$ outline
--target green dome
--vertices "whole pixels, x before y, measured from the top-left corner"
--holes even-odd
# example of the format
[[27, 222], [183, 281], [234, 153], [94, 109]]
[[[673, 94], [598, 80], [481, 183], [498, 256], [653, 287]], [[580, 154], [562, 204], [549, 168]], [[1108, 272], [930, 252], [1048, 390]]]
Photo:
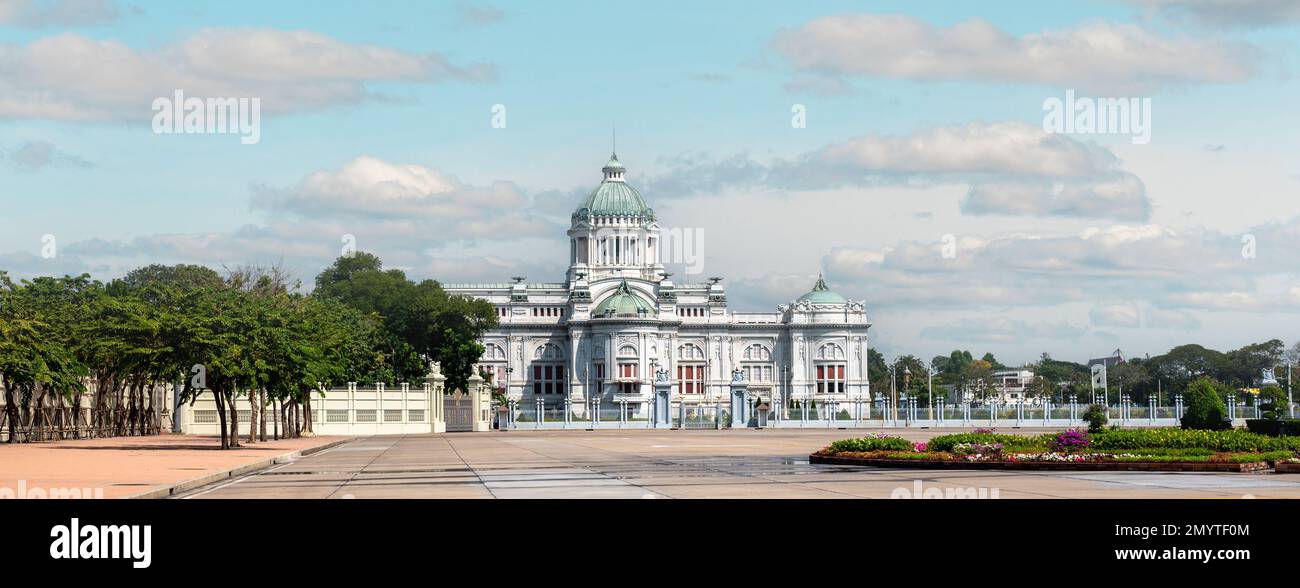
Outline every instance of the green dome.
[[639, 192], [625, 182], [623, 177], [626, 169], [614, 154], [602, 169], [604, 180], [589, 195], [582, 206], [574, 213], [574, 217], [597, 216], [629, 216], [650, 220], [654, 220], [654, 213]]
[[819, 275], [818, 279], [812, 290], [799, 298], [798, 300], [821, 304], [844, 304], [848, 301], [839, 294], [829, 290], [823, 278]]
[[626, 280], [623, 280], [617, 290], [610, 296], [601, 301], [592, 312], [592, 318], [630, 317], [631, 318], [654, 317], [655, 313], [652, 305], [641, 297], [632, 292]]

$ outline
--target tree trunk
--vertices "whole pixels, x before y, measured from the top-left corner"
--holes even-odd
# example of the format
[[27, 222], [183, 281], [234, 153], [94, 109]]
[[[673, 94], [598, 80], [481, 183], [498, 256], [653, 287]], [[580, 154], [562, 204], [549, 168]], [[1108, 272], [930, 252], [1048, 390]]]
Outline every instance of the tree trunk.
[[312, 412], [313, 410], [311, 400], [312, 397], [310, 392], [308, 392], [304, 399], [303, 408], [303, 436], [308, 437], [314, 437], [315, 435], [312, 423]]
[[227, 419], [224, 404], [224, 397], [222, 393], [212, 390], [218, 414], [221, 440], [221, 449], [225, 450], [229, 448], [229, 444], [227, 438]]
[[259, 433], [260, 441], [265, 442], [266, 438], [266, 390], [264, 389], [259, 392], [259, 401], [258, 405], [259, 415]]
[[237, 408], [236, 398], [234, 393], [227, 393], [227, 399], [230, 410], [230, 448], [240, 448]]
[[[12, 444], [17, 442], [17, 437], [18, 409], [12, 387], [6, 383], [5, 390], [6, 411], [8, 428], [8, 443]], [[5, 382], [8, 383], [8, 377]]]
[[256, 433], [258, 418], [258, 407], [257, 405], [258, 391], [254, 389], [249, 391], [248, 397], [248, 401], [250, 408], [250, 417], [248, 437], [247, 441], [250, 445], [256, 443]]

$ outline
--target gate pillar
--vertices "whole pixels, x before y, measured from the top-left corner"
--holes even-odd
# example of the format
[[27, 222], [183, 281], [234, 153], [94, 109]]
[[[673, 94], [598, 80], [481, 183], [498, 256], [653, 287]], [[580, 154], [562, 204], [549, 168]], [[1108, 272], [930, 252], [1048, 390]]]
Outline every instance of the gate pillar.
[[747, 385], [744, 381], [742, 376], [734, 375], [730, 388], [731, 420], [731, 428], [749, 428], [750, 414], [750, 405], [748, 396]]

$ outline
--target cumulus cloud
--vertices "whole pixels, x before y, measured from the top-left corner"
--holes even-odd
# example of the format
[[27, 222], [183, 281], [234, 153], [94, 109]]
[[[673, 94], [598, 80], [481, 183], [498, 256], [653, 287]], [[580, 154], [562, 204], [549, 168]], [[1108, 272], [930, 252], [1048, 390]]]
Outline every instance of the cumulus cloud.
[[561, 276], [566, 265], [567, 244], [555, 237], [566, 229], [536, 214], [530, 198], [512, 183], [499, 181], [490, 186], [473, 186], [433, 167], [394, 163], [363, 155], [335, 169], [317, 171], [288, 186], [253, 185], [250, 201], [253, 208], [266, 213], [266, 221], [225, 232], [160, 233], [125, 239], [60, 239], [57, 259], [47, 260], [29, 251], [0, 256], [0, 267], [20, 277], [89, 271], [98, 278], [111, 278], [148, 263], [197, 263], [216, 268], [254, 263], [281, 264], [308, 283], [323, 268], [344, 252], [345, 244], [379, 255], [387, 266], [406, 270], [415, 276], [445, 279], [498, 281], [509, 275]]
[[[1002, 309], [1084, 303], [1094, 306], [1089, 315], [1095, 326], [1112, 327], [1194, 328], [1197, 319], [1183, 311], [1300, 312], [1300, 290], [1289, 277], [1300, 272], [1300, 261], [1284, 252], [1300, 233], [1300, 218], [1251, 228], [1259, 244], [1269, 244], [1270, 258], [1243, 258], [1239, 236], [1203, 229], [1176, 230], [1162, 225], [1114, 225], [1092, 228], [1073, 234], [1013, 234], [987, 238], [959, 237], [945, 256], [945, 242], [903, 242], [884, 249], [837, 248], [822, 258], [828, 274], [847, 291], [865, 293], [873, 308]], [[1097, 299], [1141, 301], [1149, 308], [1144, 314], [1136, 305], [1097, 304]]]
[[27, 29], [42, 29], [54, 27], [84, 27], [105, 25], [117, 21], [120, 16], [120, 11], [115, 2], [108, 0], [0, 0], [0, 26], [9, 26]]
[[301, 111], [359, 102], [374, 96], [368, 83], [400, 81], [428, 83], [455, 80], [480, 83], [495, 78], [495, 68], [489, 64], [457, 65], [441, 53], [413, 53], [376, 46], [348, 43], [316, 32], [261, 29], [204, 29], [181, 41], [155, 49], [137, 49], [113, 40], [99, 40], [71, 33], [39, 38], [24, 45], [0, 43], [0, 118], [32, 118], [80, 121], [148, 120], [153, 99], [171, 96], [177, 88], [194, 97], [260, 97], [264, 112], [275, 113]]
[[1140, 313], [1138, 307], [1134, 304], [1108, 304], [1100, 306], [1095, 306], [1089, 313], [1090, 320], [1093, 326], [1104, 327], [1136, 328], [1140, 326]]
[[1029, 322], [1000, 317], [995, 317], [985, 320], [966, 319], [945, 325], [922, 328], [920, 334], [923, 338], [958, 342], [962, 344], [979, 343], [1002, 344], [1034, 339], [1060, 340], [1069, 339], [1077, 339], [1088, 332], [1085, 328], [1072, 326], [1067, 323]]
[[1033, 83], [1105, 91], [1150, 92], [1164, 87], [1195, 83], [1233, 83], [1249, 79], [1257, 69], [1258, 51], [1250, 45], [1203, 38], [1168, 38], [1134, 25], [1093, 22], [1070, 28], [1015, 36], [979, 18], [940, 28], [906, 15], [852, 14], [818, 18], [776, 35], [770, 46], [801, 76], [817, 75], [833, 79], [855, 77], [924, 80], [962, 80]]
[[1292, 25], [1300, 21], [1300, 4], [1291, 0], [1122, 0], [1148, 14], [1157, 15], [1175, 21], [1191, 21], [1208, 28], [1257, 28]]
[[30, 173], [40, 171], [46, 168], [87, 169], [95, 167], [92, 163], [78, 156], [62, 151], [51, 143], [42, 141], [29, 141], [9, 149], [0, 150], [0, 158], [7, 160], [11, 168], [17, 171]]
[[559, 234], [563, 229], [523, 211], [528, 199], [513, 183], [498, 182], [486, 187], [470, 186], [433, 168], [411, 164], [396, 164], [368, 156], [360, 156], [339, 169], [312, 173], [291, 188], [253, 187], [252, 207], [295, 218], [345, 220], [383, 223], [388, 229], [427, 230], [444, 237], [540, 236], [546, 234]]
[[689, 153], [664, 161], [668, 171], [645, 182], [650, 193], [672, 196], [717, 193], [729, 188], [768, 190], [777, 192], [818, 190], [857, 186], [896, 185], [968, 184], [969, 192], [961, 207], [964, 213], [978, 215], [1054, 216], [1142, 221], [1148, 218], [1151, 208], [1143, 181], [1123, 169], [1119, 158], [1104, 146], [1063, 135], [1049, 133], [1028, 124], [1010, 122], [994, 123], [975, 122], [927, 129], [907, 135], [867, 135], [828, 145], [789, 159], [760, 162], [741, 154], [717, 160], [705, 154]]

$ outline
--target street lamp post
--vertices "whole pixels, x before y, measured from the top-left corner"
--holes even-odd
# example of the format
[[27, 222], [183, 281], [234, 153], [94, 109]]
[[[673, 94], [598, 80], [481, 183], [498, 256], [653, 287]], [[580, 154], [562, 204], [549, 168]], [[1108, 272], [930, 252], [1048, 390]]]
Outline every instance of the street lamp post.
[[909, 366], [905, 365], [904, 368], [904, 388], [903, 392], [905, 397], [911, 397], [910, 386], [910, 382], [911, 374]]
[[928, 411], [930, 420], [934, 420], [933, 401], [933, 367], [928, 372]]
[[892, 363], [889, 367], [891, 378], [891, 395], [889, 411], [891, 419], [896, 421], [897, 417], [896, 407], [897, 403], [896, 378], [896, 372], [895, 367]]

